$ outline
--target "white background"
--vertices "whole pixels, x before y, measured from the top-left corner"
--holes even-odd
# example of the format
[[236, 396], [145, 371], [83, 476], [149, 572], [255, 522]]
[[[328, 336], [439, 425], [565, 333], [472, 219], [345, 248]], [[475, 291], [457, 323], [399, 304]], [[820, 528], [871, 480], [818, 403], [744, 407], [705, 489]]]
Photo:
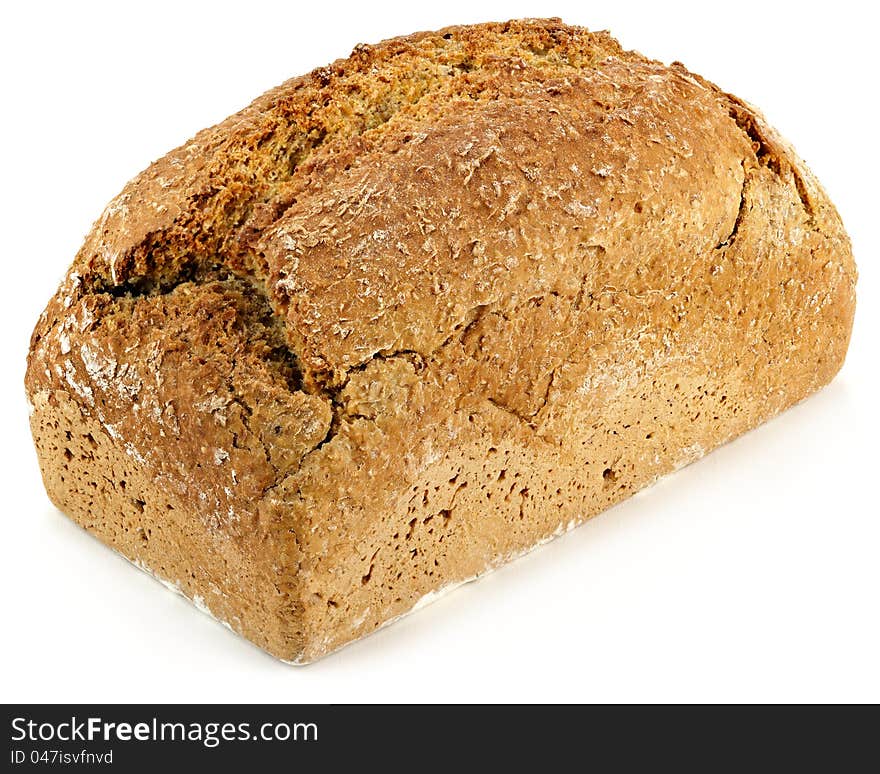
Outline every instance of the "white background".
[[[260, 3], [21, 3], [3, 10], [0, 72], [2, 79], [2, 396], [2, 635], [0, 641], [0, 701], [653, 701], [880, 700], [880, 520], [876, 497], [878, 430], [878, 341], [876, 31], [864, 3], [774, 3], [460, 2]], [[571, 23], [612, 31], [624, 45], [668, 62], [676, 60], [761, 107], [817, 173], [838, 206], [851, 235], [861, 274], [856, 328], [847, 364], [833, 385], [808, 401], [548, 546], [320, 663], [300, 668], [284, 666], [218, 625], [91, 538], [53, 508], [44, 494], [30, 437], [22, 382], [29, 332], [94, 219], [127, 179], [204, 126], [215, 123], [280, 81], [346, 55], [355, 44], [448, 24], [556, 14]]]

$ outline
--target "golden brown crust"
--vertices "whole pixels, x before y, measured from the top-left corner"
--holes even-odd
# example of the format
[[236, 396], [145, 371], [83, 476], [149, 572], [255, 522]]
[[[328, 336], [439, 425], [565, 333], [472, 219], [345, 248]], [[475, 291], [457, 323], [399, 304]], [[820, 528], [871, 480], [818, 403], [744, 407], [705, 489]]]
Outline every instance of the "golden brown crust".
[[[107, 542], [200, 598], [236, 629], [283, 659], [311, 660], [406, 612], [423, 595], [483, 571], [607, 507], [668, 471], [766, 419], [828, 382], [843, 362], [852, 321], [856, 275], [848, 240], [833, 205], [801, 161], [754, 109], [676, 64], [668, 67], [622, 50], [612, 38], [550, 20], [527, 20], [422, 33], [356, 49], [350, 58], [289, 81], [156, 163], [125, 187], [97, 223], [34, 332], [27, 378], [35, 437], [48, 490], [56, 503]], [[167, 539], [150, 543], [149, 529], [160, 524]]]

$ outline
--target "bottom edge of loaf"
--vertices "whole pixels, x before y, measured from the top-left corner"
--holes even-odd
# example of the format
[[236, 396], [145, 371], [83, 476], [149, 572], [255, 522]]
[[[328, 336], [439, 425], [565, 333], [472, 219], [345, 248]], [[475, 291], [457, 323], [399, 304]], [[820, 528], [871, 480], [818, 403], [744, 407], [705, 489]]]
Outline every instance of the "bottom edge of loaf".
[[[353, 644], [365, 640], [402, 619], [433, 604], [461, 587], [477, 580], [499, 568], [522, 558], [579, 527], [599, 514], [569, 521], [523, 550], [500, 555], [488, 562], [485, 568], [463, 579], [450, 582], [419, 597], [409, 609], [385, 621], [375, 629], [326, 651], [307, 656], [303, 652], [291, 659], [285, 658], [260, 647], [236, 630], [233, 625], [211, 609], [203, 596], [198, 594], [190, 595], [185, 592], [180, 582], [165, 578], [142, 560], [130, 557], [117, 548], [102, 541], [87, 529], [85, 531], [127, 562], [156, 581], [168, 590], [190, 602], [194, 608], [226, 628], [233, 634], [265, 654], [282, 663], [293, 666], [305, 666], [348, 647]], [[651, 487], [656, 480], [644, 488]]]

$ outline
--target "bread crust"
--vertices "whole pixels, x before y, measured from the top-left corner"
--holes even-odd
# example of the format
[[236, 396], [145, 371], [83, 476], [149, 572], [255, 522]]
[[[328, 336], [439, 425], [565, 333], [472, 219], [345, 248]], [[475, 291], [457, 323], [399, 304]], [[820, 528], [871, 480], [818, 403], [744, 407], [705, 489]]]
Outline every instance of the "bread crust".
[[675, 63], [669, 67], [622, 48], [611, 37], [550, 19], [455, 27], [357, 47], [349, 58], [287, 82], [163, 158], [132, 180], [99, 218], [33, 333], [26, 380], [34, 437], [47, 490], [55, 505], [112, 547], [164, 579], [270, 653], [295, 663], [313, 660], [404, 614], [425, 596], [483, 572], [573, 526], [802, 399], [831, 380], [844, 361], [855, 307], [856, 270], [841, 219], [814, 176], [757, 110]]

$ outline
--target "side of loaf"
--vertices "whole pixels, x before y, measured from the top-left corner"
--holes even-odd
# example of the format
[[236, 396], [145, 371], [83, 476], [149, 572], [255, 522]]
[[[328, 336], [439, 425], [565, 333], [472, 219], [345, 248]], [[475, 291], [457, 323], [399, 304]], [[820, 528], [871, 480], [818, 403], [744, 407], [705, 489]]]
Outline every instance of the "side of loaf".
[[831, 380], [844, 361], [855, 308], [856, 268], [840, 217], [811, 172], [755, 109], [677, 64], [667, 66], [622, 49], [612, 38], [552, 19], [456, 27], [357, 47], [350, 57], [278, 87], [158, 161], [130, 182], [99, 218], [33, 333], [26, 378], [33, 433], [46, 489], [56, 506], [107, 544], [276, 657], [298, 663], [309, 662], [388, 623], [448, 586], [470, 579], [554, 537], [799, 401]]

